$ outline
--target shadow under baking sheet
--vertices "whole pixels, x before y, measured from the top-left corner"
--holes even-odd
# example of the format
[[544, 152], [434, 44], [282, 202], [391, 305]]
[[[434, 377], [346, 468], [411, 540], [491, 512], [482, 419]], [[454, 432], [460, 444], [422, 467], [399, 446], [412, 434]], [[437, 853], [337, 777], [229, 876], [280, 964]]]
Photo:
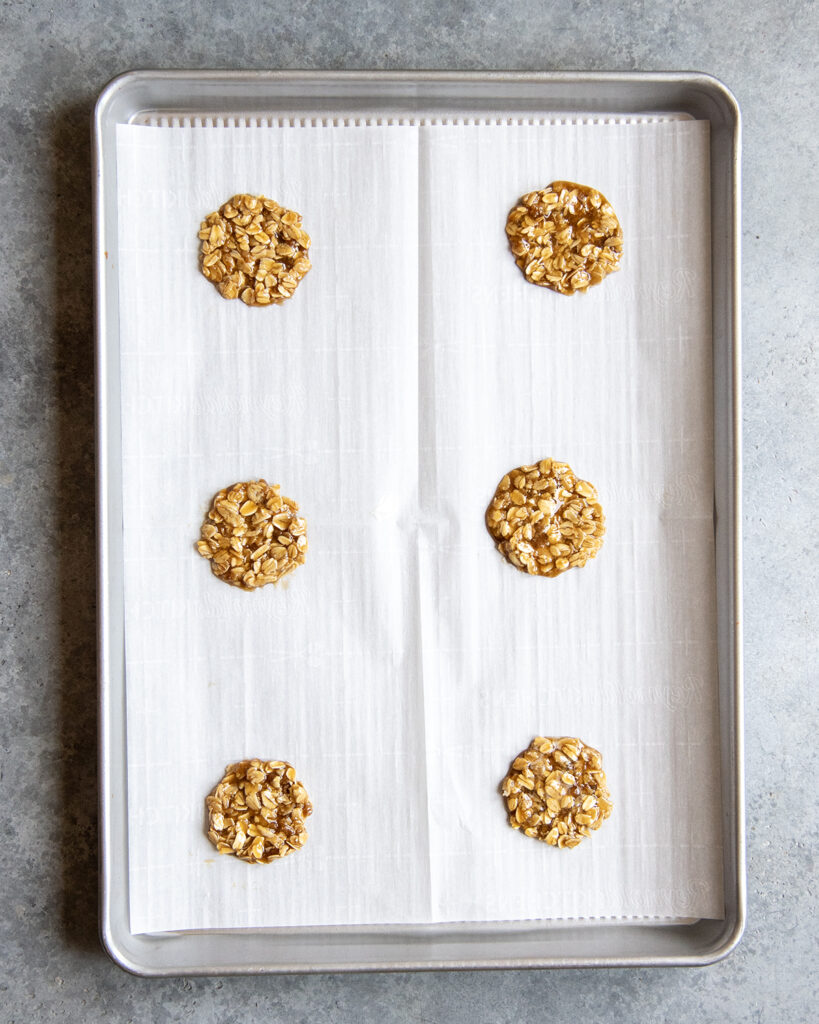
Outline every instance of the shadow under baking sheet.
[[91, 100], [86, 104], [74, 104], [57, 112], [50, 131], [53, 279], [55, 299], [54, 341], [57, 399], [57, 467], [53, 511], [58, 526], [56, 560], [60, 631], [58, 675], [60, 724], [59, 751], [60, 819], [56, 824], [61, 836], [61, 886], [60, 923], [65, 942], [87, 951], [99, 950], [98, 931], [96, 657], [95, 492], [93, 294], [91, 159], [89, 124]]

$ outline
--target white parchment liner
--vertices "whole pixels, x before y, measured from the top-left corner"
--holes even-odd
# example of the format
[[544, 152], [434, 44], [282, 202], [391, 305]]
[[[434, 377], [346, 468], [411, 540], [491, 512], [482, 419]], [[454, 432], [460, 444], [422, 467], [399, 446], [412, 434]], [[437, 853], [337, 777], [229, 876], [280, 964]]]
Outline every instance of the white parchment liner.
[[[654, 123], [220, 128], [118, 127], [118, 164], [123, 418], [130, 909], [133, 932], [197, 928], [577, 917], [722, 917], [713, 532], [713, 464], [707, 123], [680, 120]], [[607, 542], [595, 562], [554, 580], [530, 578], [502, 562], [483, 526], [483, 511], [505, 470], [547, 456], [563, 459], [598, 487], [608, 520]], [[595, 184], [614, 204], [626, 236], [623, 269], [584, 296], [566, 297], [526, 284], [506, 247], [504, 217], [518, 196], [557, 177]], [[270, 310], [224, 301], [197, 271], [198, 222], [238, 190], [263, 193], [303, 213], [314, 267], [291, 301]], [[509, 830], [497, 787], [512, 758], [536, 733], [577, 735], [602, 751], [616, 810], [600, 831], [574, 851], [557, 851]], [[261, 475], [298, 500], [309, 524], [308, 562], [280, 586], [249, 595], [219, 583], [193, 549], [211, 495], [222, 486]], [[294, 762], [315, 806], [305, 850], [278, 864], [257, 868], [216, 854], [204, 835], [203, 800], [228, 763], [250, 755]]]

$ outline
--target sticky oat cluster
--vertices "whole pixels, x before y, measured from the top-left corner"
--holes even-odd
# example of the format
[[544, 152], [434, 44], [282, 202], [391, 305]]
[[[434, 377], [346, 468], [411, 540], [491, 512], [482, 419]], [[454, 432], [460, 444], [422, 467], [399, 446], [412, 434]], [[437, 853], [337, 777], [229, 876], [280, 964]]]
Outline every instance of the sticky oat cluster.
[[268, 863], [283, 858], [304, 845], [308, 836], [304, 821], [313, 811], [305, 788], [297, 778], [293, 766], [283, 761], [266, 761], [251, 759], [228, 766], [222, 779], [206, 800], [208, 815], [208, 837], [220, 853], [231, 854], [250, 863]]
[[299, 515], [296, 501], [281, 495], [279, 485], [270, 485], [264, 480], [237, 483], [216, 493], [201, 529], [201, 538], [196, 547], [202, 556], [210, 560], [212, 572], [226, 582], [246, 590], [254, 590], [270, 583], [275, 583], [304, 562], [308, 545], [305, 519]]
[[529, 836], [560, 848], [575, 847], [610, 816], [612, 807], [600, 753], [574, 737], [549, 738], [537, 736], [527, 749], [515, 758], [502, 784], [502, 793], [505, 799], [511, 826]]
[[279, 305], [292, 296], [299, 283], [311, 268], [308, 252], [311, 244], [310, 237], [303, 229], [301, 215], [263, 196], [237, 194], [202, 221], [198, 235], [200, 241], [200, 267], [203, 275], [215, 285], [225, 299], [239, 298], [249, 306]]
[[593, 188], [567, 181], [555, 181], [544, 189], [526, 193], [509, 213], [506, 228], [509, 244], [518, 266], [530, 282], [564, 294], [585, 291], [618, 269], [623, 247], [622, 231], [613, 207], [600, 192]]
[[500, 552], [517, 568], [530, 574], [553, 577], [574, 567], [581, 567], [600, 550], [605, 532], [605, 519], [596, 489], [588, 482], [577, 478], [569, 464], [546, 458], [535, 464], [518, 467], [503, 477], [486, 512], [486, 525]]

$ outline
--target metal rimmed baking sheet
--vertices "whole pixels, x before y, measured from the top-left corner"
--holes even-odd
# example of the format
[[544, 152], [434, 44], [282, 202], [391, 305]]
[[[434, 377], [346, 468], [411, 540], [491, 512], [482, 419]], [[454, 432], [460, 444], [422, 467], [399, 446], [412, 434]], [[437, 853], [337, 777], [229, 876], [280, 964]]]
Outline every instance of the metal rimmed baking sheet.
[[[148, 973], [183, 971], [337, 969], [342, 967], [499, 966], [522, 962], [545, 965], [585, 962], [648, 962], [655, 941], [677, 951], [659, 962], [703, 962], [726, 950], [725, 934], [737, 935], [741, 913], [741, 827], [738, 767], [738, 661], [734, 658], [738, 601], [735, 537], [735, 362], [736, 354], [734, 222], [727, 224], [725, 203], [716, 219], [717, 197], [733, 196], [737, 183], [736, 164], [737, 122], [731, 100], [718, 85], [701, 76], [400, 76], [198, 75], [147, 73], [121, 78], [101, 99], [98, 115], [100, 230], [100, 426], [102, 654], [101, 688], [103, 776], [110, 783], [125, 749], [115, 741], [124, 726], [121, 604], [116, 567], [121, 559], [121, 537], [111, 526], [119, 521], [117, 502], [118, 355], [113, 274], [103, 254], [116, 252], [116, 225], [110, 204], [116, 195], [115, 167], [103, 157], [115, 123], [210, 114], [219, 109], [224, 117], [372, 117], [510, 117], [553, 118], [582, 111], [635, 116], [682, 112], [697, 117], [708, 115], [712, 128], [713, 325], [715, 368], [715, 452], [720, 654], [720, 683], [726, 863], [726, 921], [648, 930], [653, 937], [641, 950], [636, 936], [644, 934], [645, 925], [485, 924], [336, 930], [350, 943], [362, 937], [362, 955], [346, 966], [328, 958], [320, 930], [309, 929], [318, 954], [295, 962], [289, 957], [295, 946], [282, 929], [265, 930], [259, 949], [283, 948], [267, 957], [249, 956], [250, 935], [239, 936], [240, 957], [194, 957], [199, 935], [133, 937], [127, 930], [127, 918], [114, 911], [125, 890], [122, 806], [103, 788], [104, 934], [120, 960]], [[206, 948], [221, 940], [227, 953], [239, 947], [222, 932], [209, 935]], [[380, 937], [375, 960], [366, 935]], [[125, 948], [142, 948], [148, 960], [126, 954]], [[222, 105], [212, 103], [216, 88], [223, 90]], [[598, 945], [602, 935], [610, 936], [611, 946]], [[119, 776], [118, 793], [124, 793], [124, 776]], [[520, 958], [521, 941], [531, 955]], [[475, 955], [455, 956], [458, 947]]]

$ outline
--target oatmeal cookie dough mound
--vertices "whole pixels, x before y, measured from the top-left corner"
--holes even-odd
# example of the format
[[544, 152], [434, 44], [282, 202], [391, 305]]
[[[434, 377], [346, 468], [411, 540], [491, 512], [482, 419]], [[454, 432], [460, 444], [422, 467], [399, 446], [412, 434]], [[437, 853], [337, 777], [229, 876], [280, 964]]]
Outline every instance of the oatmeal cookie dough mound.
[[250, 863], [266, 863], [283, 858], [304, 845], [308, 836], [303, 820], [313, 812], [305, 787], [296, 777], [295, 769], [287, 762], [250, 759], [228, 766], [222, 779], [205, 801], [208, 814], [208, 837], [220, 853], [231, 854]]
[[623, 245], [622, 230], [612, 206], [601, 193], [593, 188], [566, 181], [555, 181], [544, 189], [525, 194], [508, 215], [506, 230], [510, 247], [518, 266], [530, 282], [564, 294], [585, 291], [619, 268]]
[[605, 518], [594, 485], [577, 478], [568, 464], [545, 458], [537, 464], [518, 467], [503, 477], [486, 512], [486, 526], [504, 557], [520, 570], [535, 575], [554, 577], [574, 567], [581, 567], [600, 550], [605, 532]]
[[279, 305], [292, 296], [299, 283], [311, 268], [308, 252], [311, 242], [309, 235], [301, 228], [301, 215], [263, 196], [237, 194], [202, 221], [198, 235], [200, 241], [200, 267], [202, 274], [216, 286], [222, 296], [227, 299], [239, 298], [249, 306]]
[[510, 825], [526, 835], [560, 848], [576, 846], [611, 815], [612, 806], [600, 753], [574, 737], [549, 738], [536, 737], [527, 749], [515, 758], [502, 784]]
[[280, 495], [279, 484], [270, 485], [264, 480], [236, 483], [216, 494], [201, 529], [201, 537], [196, 546], [201, 555], [210, 560], [212, 572], [223, 581], [246, 590], [254, 590], [267, 584], [277, 582], [304, 562], [307, 549], [306, 521], [297, 514], [298, 506], [292, 499]]

